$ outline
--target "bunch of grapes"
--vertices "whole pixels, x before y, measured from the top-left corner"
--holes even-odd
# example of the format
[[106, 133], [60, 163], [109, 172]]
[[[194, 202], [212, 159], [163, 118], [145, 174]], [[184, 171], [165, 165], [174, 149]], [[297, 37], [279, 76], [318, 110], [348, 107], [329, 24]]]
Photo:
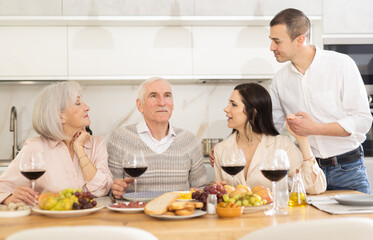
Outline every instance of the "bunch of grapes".
[[77, 191], [76, 190], [75, 195], [78, 199], [78, 204], [76, 201], [73, 205], [73, 209], [76, 210], [85, 209], [89, 209], [94, 207], [98, 204], [97, 203], [94, 199], [94, 196], [89, 192], [81, 192]]
[[224, 187], [224, 186], [213, 183], [211, 183], [211, 184], [205, 187], [203, 191], [199, 190], [196, 191], [192, 193], [192, 199], [203, 202], [204, 206], [202, 209], [202, 210], [206, 211], [206, 208], [207, 198], [209, 194], [216, 194], [218, 203], [222, 202], [223, 200], [223, 196], [226, 192], [226, 190]]

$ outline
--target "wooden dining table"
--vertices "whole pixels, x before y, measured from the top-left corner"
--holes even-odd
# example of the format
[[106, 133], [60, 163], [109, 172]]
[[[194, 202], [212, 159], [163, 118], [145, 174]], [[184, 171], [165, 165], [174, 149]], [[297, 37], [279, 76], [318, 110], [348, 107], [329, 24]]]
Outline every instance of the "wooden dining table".
[[[4, 239], [8, 236], [19, 231], [33, 228], [63, 226], [94, 225], [117, 226], [127, 226], [142, 229], [151, 233], [161, 240], [176, 239], [187, 240], [200, 239], [202, 235], [204, 239], [222, 239], [226, 240], [233, 239], [237, 239], [251, 232], [261, 228], [278, 224], [318, 219], [352, 217], [358, 217], [373, 218], [373, 214], [361, 214], [333, 215], [326, 213], [309, 205], [304, 207], [292, 207], [287, 209], [288, 214], [279, 216], [266, 216], [263, 211], [244, 214], [236, 218], [220, 218], [216, 215], [210, 215], [208, 214], [195, 218], [180, 220], [162, 220], [151, 217], [143, 213], [123, 213], [112, 211], [106, 208], [101, 209], [98, 211], [89, 215], [77, 217], [58, 218], [54, 218], [32, 212], [29, 216], [14, 218], [0, 218], [0, 240]], [[358, 192], [352, 191], [327, 191], [321, 195], [329, 196], [339, 194], [359, 194]]]

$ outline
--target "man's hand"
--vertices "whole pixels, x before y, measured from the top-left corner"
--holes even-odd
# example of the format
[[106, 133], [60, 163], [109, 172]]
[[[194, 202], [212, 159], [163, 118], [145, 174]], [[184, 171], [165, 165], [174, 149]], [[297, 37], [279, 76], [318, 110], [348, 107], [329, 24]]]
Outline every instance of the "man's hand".
[[130, 186], [131, 184], [134, 180], [133, 178], [125, 178], [123, 179], [115, 179], [111, 188], [113, 194], [116, 199], [120, 199], [122, 196]]
[[5, 199], [3, 203], [8, 206], [10, 202], [17, 203], [21, 202], [25, 203], [29, 205], [33, 205], [37, 204], [38, 193], [34, 191], [29, 187], [25, 186], [18, 186], [14, 191], [12, 195]]
[[294, 116], [290, 117], [287, 117], [287, 122], [288, 128], [290, 133], [294, 136], [293, 134], [300, 136], [319, 135], [318, 133], [319, 123], [315, 122], [311, 117], [310, 115], [304, 112], [299, 112], [295, 114], [295, 118]]

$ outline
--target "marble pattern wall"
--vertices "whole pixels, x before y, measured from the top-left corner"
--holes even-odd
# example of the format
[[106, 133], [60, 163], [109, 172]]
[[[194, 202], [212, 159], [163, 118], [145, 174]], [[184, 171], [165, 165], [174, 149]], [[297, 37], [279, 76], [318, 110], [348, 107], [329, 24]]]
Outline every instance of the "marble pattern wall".
[[[175, 108], [170, 122], [175, 126], [187, 129], [193, 133], [201, 140], [204, 138], [224, 138], [229, 135], [230, 130], [227, 126], [226, 116], [223, 110], [227, 104], [230, 95], [236, 83], [228, 84], [208, 84], [184, 85], [174, 84], [174, 96]], [[120, 126], [136, 123], [142, 118], [135, 105], [137, 94], [138, 85], [110, 85], [106, 86], [88, 85], [82, 85], [83, 95], [83, 100], [91, 107], [89, 114], [92, 122], [91, 127], [95, 135], [103, 136], [107, 142], [112, 131]], [[9, 159], [12, 152], [13, 133], [9, 131], [10, 117], [10, 110], [12, 106], [16, 106], [18, 114], [18, 142], [21, 147], [26, 139], [37, 135], [32, 128], [31, 120], [32, 114], [32, 108], [38, 94], [46, 85], [41, 84], [39, 85], [0, 85], [0, 159]], [[267, 87], [268, 81], [263, 84]]]

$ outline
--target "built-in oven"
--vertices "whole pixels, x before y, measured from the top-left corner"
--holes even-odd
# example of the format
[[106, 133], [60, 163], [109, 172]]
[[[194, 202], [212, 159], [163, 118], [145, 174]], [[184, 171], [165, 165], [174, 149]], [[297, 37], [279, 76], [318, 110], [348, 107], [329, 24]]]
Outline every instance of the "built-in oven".
[[[373, 96], [373, 34], [369, 35], [366, 34], [362, 35], [340, 35], [324, 37], [323, 40], [324, 45], [324, 49], [331, 50], [349, 55], [356, 63], [359, 69], [366, 87], [368, 95], [368, 101], [370, 101], [370, 107], [372, 115], [373, 113], [373, 104], [372, 100]], [[373, 128], [372, 126], [367, 135], [367, 137], [363, 145], [365, 156], [373, 156]]]

